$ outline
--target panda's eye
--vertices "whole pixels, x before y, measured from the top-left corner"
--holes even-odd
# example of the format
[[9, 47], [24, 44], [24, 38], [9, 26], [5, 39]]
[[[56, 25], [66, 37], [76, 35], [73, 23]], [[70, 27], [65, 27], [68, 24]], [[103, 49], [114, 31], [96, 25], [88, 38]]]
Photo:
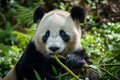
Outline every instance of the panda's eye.
[[66, 42], [68, 42], [70, 40], [70, 36], [66, 34], [67, 33], [63, 30], [60, 30], [60, 35], [62, 39]]
[[42, 36], [42, 41], [45, 43], [50, 35], [50, 31], [47, 31], [43, 37]]

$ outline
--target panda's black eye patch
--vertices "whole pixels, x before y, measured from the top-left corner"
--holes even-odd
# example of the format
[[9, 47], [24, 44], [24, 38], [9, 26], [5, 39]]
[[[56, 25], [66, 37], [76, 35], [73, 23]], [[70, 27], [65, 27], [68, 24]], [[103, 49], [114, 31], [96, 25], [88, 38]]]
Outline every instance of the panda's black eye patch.
[[42, 41], [45, 43], [50, 35], [50, 31], [47, 31], [43, 37], [42, 36]]
[[70, 40], [70, 36], [67, 34], [66, 33], [64, 30], [60, 30], [60, 35], [62, 39], [66, 42], [68, 42]]

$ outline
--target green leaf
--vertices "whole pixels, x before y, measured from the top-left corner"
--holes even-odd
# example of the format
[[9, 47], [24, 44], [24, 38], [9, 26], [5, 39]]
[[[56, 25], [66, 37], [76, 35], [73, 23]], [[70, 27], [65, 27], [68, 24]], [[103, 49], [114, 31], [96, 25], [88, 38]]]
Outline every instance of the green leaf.
[[57, 69], [56, 69], [54, 65], [52, 65], [52, 70], [56, 76], [57, 75], [58, 75]]
[[58, 78], [58, 80], [62, 80], [62, 75], [63, 74], [59, 73]]
[[40, 76], [39, 75], [36, 70], [34, 70], [36, 78], [38, 79], [36, 80], [42, 80]]
[[74, 77], [69, 80], [78, 80]]
[[90, 65], [90, 67], [96, 71], [97, 71], [98, 75], [101, 77], [102, 75], [102, 71], [99, 69], [100, 68], [94, 65]]

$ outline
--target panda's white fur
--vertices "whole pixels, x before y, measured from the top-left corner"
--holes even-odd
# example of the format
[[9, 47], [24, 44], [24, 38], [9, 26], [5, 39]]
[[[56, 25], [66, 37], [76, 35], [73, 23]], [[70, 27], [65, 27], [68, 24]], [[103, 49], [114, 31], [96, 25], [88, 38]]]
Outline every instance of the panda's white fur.
[[[34, 41], [36, 46], [37, 46], [37, 49], [46, 55], [49, 55], [49, 53], [59, 53], [63, 52], [64, 48], [66, 50], [64, 51], [68, 53], [70, 50], [70, 52], [75, 50], [76, 49], [81, 48], [80, 40], [81, 38], [81, 31], [80, 26], [76, 23], [78, 22], [73, 22], [73, 21], [69, 13], [61, 10], [55, 10], [53, 11], [52, 11], [46, 14], [45, 15], [41, 20], [39, 24], [38, 25], [36, 33], [33, 40]], [[59, 34], [59, 32], [62, 28], [70, 37], [70, 39], [69, 43], [66, 44], [62, 39]], [[43, 43], [41, 39], [42, 39], [42, 37], [46, 32], [48, 30], [50, 31], [50, 35], [46, 43]], [[48, 48], [51, 46], [56, 46], [60, 48], [60, 49], [55, 52], [53, 52]], [[69, 46], [73, 47], [70, 49], [68, 49]], [[67, 51], [66, 49], [67, 47]]]
[[13, 67], [3, 79], [4, 80], [17, 80], [16, 75], [15, 67], [14, 69]]

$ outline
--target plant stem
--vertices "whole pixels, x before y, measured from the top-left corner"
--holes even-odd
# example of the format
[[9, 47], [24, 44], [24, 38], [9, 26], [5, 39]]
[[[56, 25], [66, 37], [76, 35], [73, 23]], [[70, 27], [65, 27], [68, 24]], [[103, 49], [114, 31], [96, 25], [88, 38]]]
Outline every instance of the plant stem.
[[67, 71], [74, 77], [78, 80], [80, 80], [80, 78], [76, 75], [67, 67], [61, 62], [57, 56], [57, 54], [54, 54], [53, 56], [60, 65]]

